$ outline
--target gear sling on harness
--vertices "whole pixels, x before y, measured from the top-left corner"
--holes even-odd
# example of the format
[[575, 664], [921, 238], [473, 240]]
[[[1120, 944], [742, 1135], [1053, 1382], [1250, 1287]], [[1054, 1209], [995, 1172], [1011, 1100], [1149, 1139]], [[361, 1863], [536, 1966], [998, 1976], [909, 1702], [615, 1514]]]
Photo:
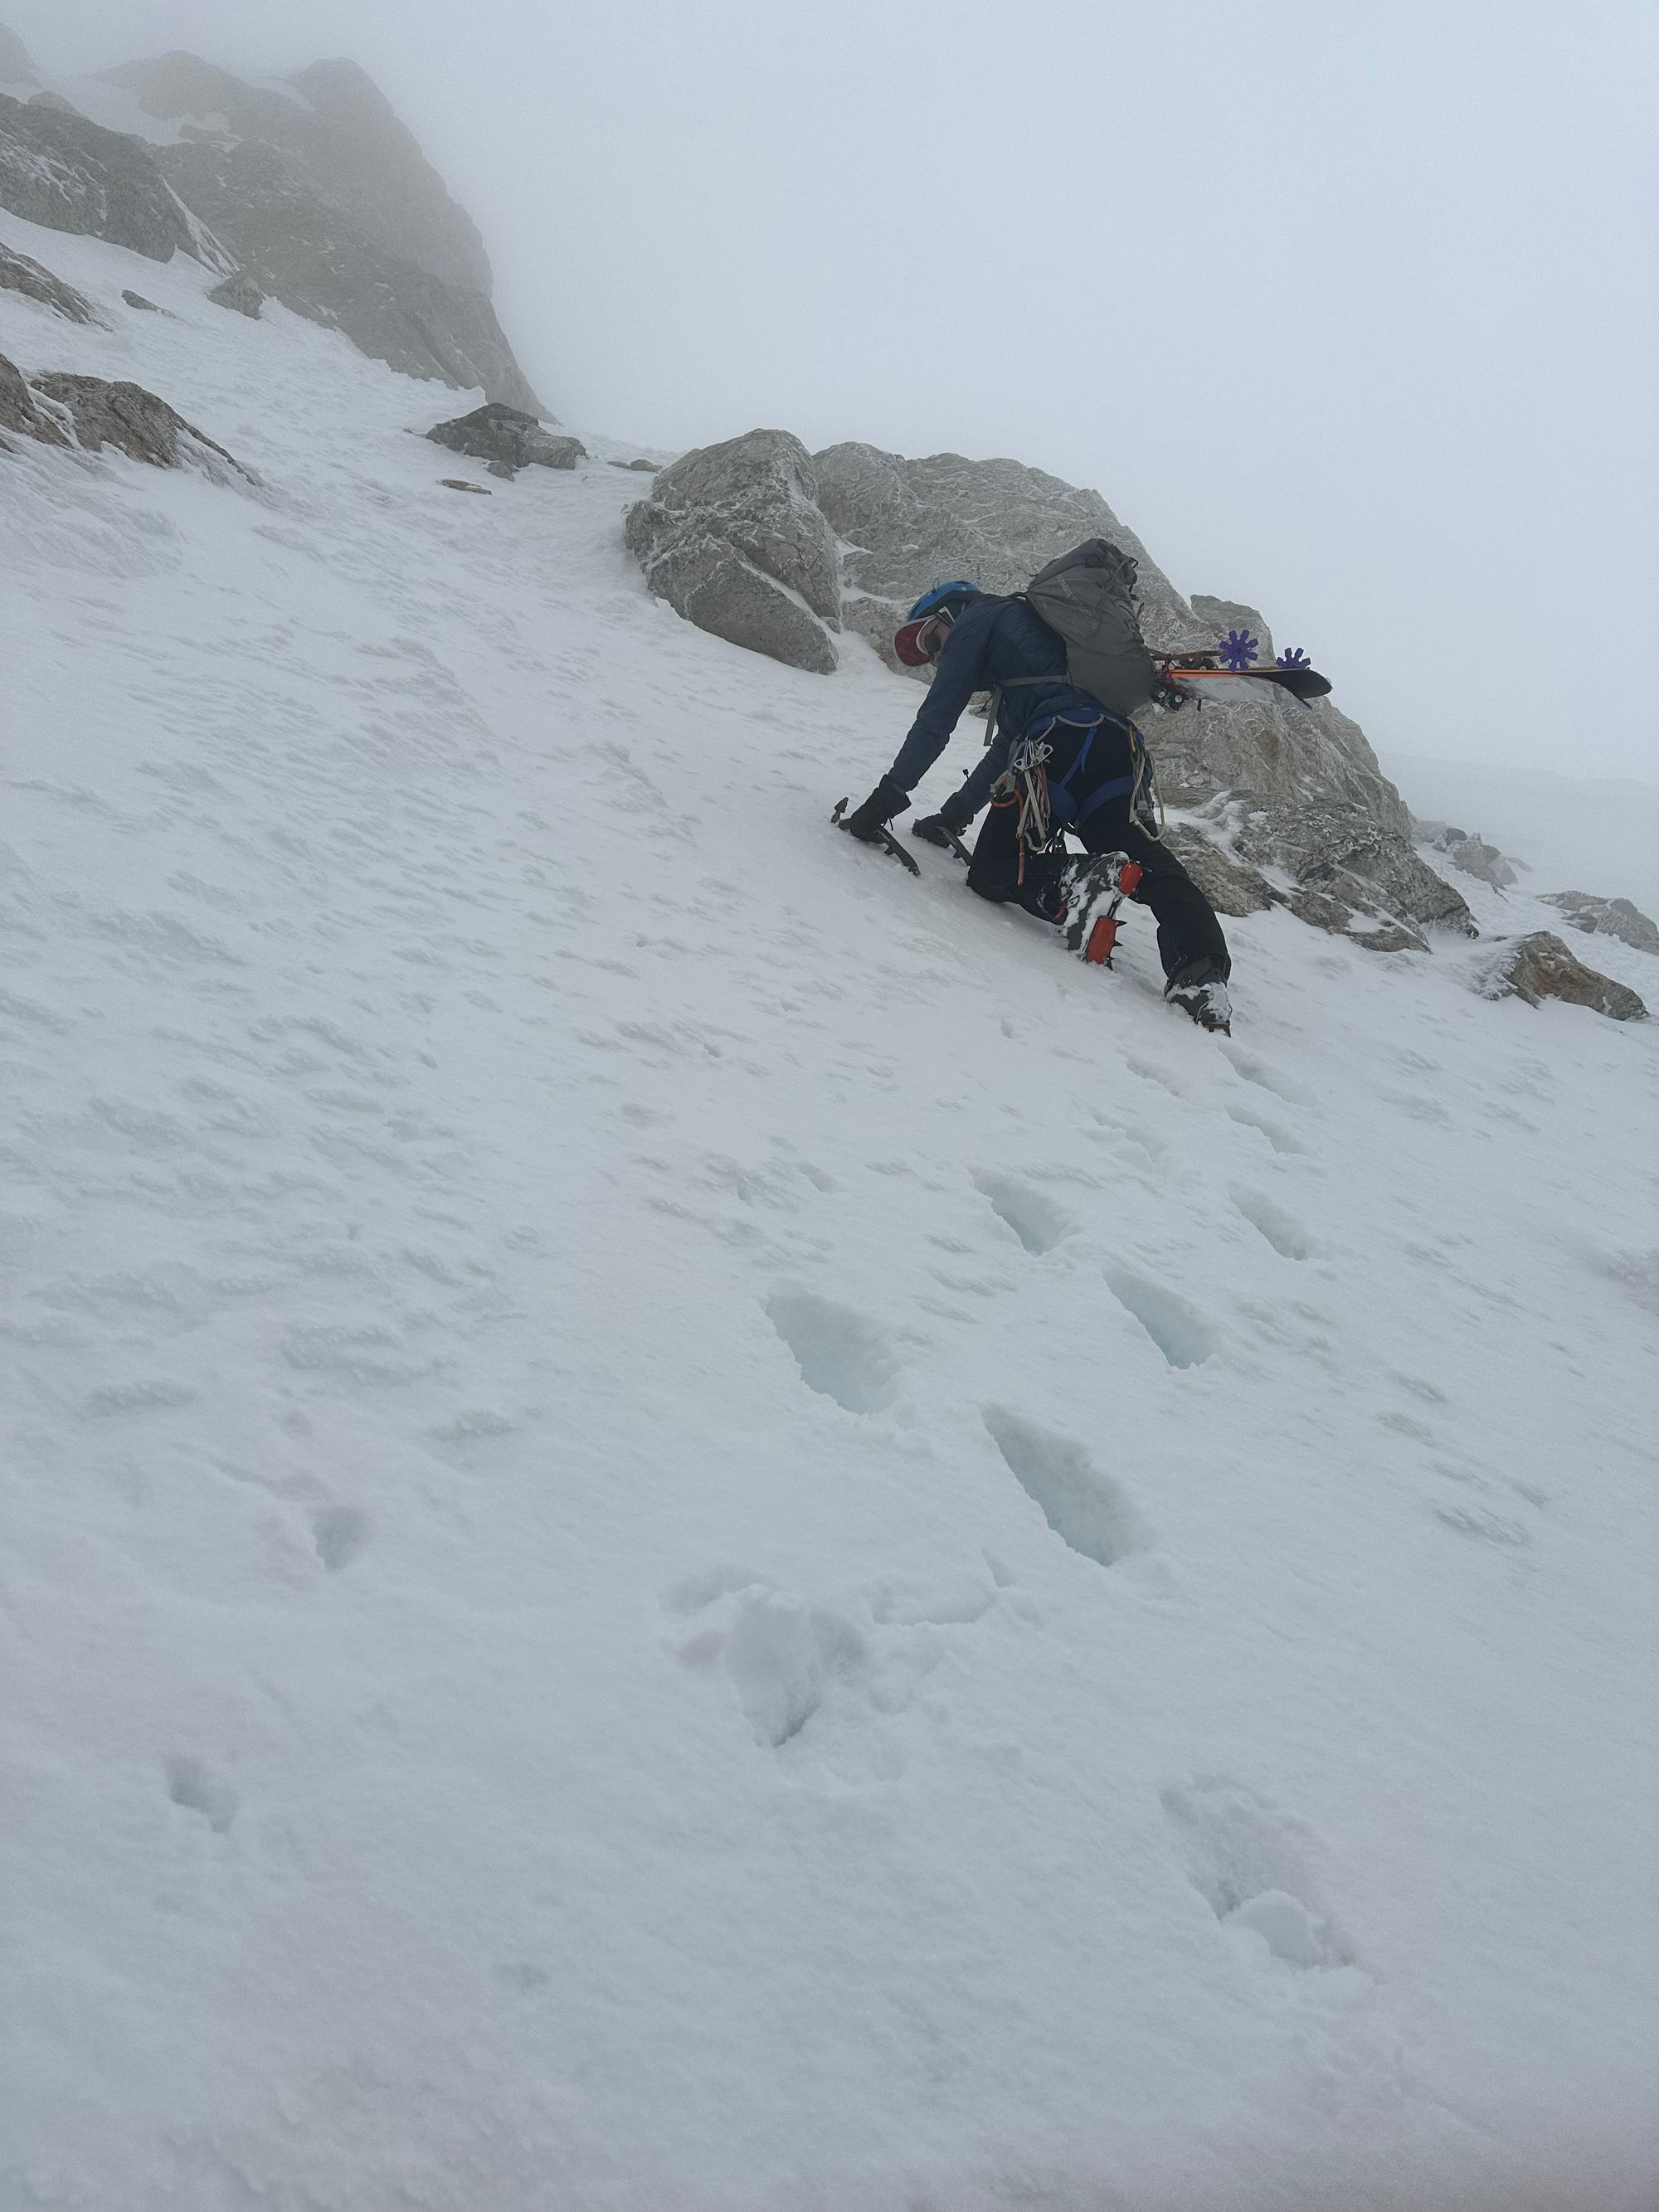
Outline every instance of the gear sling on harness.
[[[1090, 719], [1055, 714], [1045, 717], [1012, 747], [1007, 770], [994, 788], [996, 805], [1018, 804], [1018, 881], [1024, 884], [1027, 854], [1045, 850], [1069, 828], [1079, 831], [1099, 807], [1121, 798], [1129, 797], [1132, 816], [1141, 812], [1151, 767], [1140, 734], [1131, 720], [1100, 708]], [[1109, 719], [1127, 734], [1133, 765], [1131, 774], [1109, 780], [1087, 791], [1080, 805], [1073, 805], [1072, 786], [1085, 769], [1097, 738]], [[1085, 732], [1071, 763], [1060, 775], [1051, 775], [1046, 765], [1052, 756], [1051, 733], [1064, 726]], [[1004, 689], [1053, 682], [1047, 678], [1012, 678], [994, 692], [988, 722], [988, 745], [994, 742]], [[1141, 826], [1154, 837], [1160, 833], [1145, 820]]]

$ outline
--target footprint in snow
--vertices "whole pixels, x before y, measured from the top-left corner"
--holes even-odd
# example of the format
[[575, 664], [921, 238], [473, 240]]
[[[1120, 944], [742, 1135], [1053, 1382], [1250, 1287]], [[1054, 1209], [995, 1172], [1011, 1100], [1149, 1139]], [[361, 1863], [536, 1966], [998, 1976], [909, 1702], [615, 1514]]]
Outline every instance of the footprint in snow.
[[1229, 1103], [1225, 1109], [1229, 1118], [1242, 1126], [1253, 1128], [1266, 1138], [1274, 1151], [1281, 1155], [1292, 1156], [1301, 1154], [1305, 1148], [1296, 1137], [1268, 1117], [1250, 1108], [1237, 1103]]
[[708, 1577], [691, 1579], [668, 1595], [667, 1608], [676, 1613], [702, 1612], [713, 1617], [678, 1648], [683, 1662], [698, 1670], [723, 1672], [760, 1745], [777, 1751], [800, 1736], [831, 1696], [859, 1690], [869, 1669], [867, 1641], [856, 1626], [836, 1610], [756, 1581], [731, 1589], [729, 1572], [719, 1569]]
[[860, 1313], [810, 1292], [779, 1291], [767, 1300], [765, 1310], [775, 1329], [790, 1351], [807, 1386], [853, 1413], [869, 1414], [886, 1408], [896, 1395], [901, 1375], [900, 1364], [884, 1333]]
[[987, 1172], [975, 1175], [974, 1182], [997, 1217], [1018, 1237], [1026, 1253], [1042, 1257], [1076, 1229], [1077, 1224], [1044, 1194], [1011, 1176]]
[[1154, 1538], [1121, 1486], [1096, 1467], [1082, 1446], [1007, 1409], [994, 1406], [983, 1408], [981, 1417], [1009, 1471], [1042, 1512], [1050, 1528], [1079, 1554], [1108, 1569], [1128, 1554], [1150, 1548]]
[[1308, 1107], [1316, 1103], [1312, 1093], [1300, 1081], [1275, 1070], [1251, 1053], [1230, 1042], [1224, 1042], [1221, 1050], [1232, 1069], [1243, 1079], [1289, 1103]]
[[1260, 1939], [1273, 1957], [1297, 1970], [1346, 1970], [1354, 1974], [1357, 1995], [1367, 1978], [1358, 1975], [1352, 1948], [1328, 1909], [1310, 1865], [1311, 1839], [1296, 1823], [1225, 1777], [1211, 1777], [1161, 1792], [1162, 1806], [1177, 1836], [1188, 1877], [1225, 1929]]
[[368, 1541], [368, 1524], [366, 1516], [355, 1507], [334, 1506], [319, 1510], [312, 1520], [313, 1538], [320, 1563], [331, 1572], [338, 1572], [351, 1564], [362, 1553]]
[[239, 1798], [199, 1760], [179, 1756], [167, 1762], [166, 1771], [168, 1795], [174, 1804], [201, 1815], [216, 1832], [225, 1833], [237, 1814]]
[[1236, 1209], [1282, 1257], [1300, 1261], [1309, 1257], [1313, 1249], [1311, 1239], [1291, 1216], [1263, 1194], [1244, 1188], [1234, 1187], [1230, 1194]]
[[1186, 1369], [1203, 1364], [1218, 1349], [1219, 1337], [1214, 1328], [1199, 1311], [1175, 1292], [1120, 1264], [1106, 1268], [1105, 1279], [1114, 1296], [1146, 1333], [1171, 1368]]

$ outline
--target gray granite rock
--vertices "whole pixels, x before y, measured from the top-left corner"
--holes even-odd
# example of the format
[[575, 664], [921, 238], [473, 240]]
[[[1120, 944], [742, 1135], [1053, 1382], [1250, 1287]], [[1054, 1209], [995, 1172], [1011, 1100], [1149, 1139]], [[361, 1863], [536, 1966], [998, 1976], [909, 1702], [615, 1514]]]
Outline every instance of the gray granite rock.
[[380, 91], [353, 63], [322, 62], [287, 80], [287, 90], [252, 85], [189, 54], [173, 53], [108, 72], [136, 95], [149, 115], [180, 125], [180, 142], [154, 149], [155, 163], [186, 204], [224, 241], [240, 266], [265, 293], [307, 319], [343, 330], [362, 350], [398, 369], [540, 412], [540, 405], [493, 312], [489, 263], [477, 232]]
[[1430, 949], [1427, 940], [1415, 932], [1397, 922], [1386, 922], [1368, 926], [1357, 921], [1351, 925], [1348, 933], [1351, 941], [1364, 949], [1386, 952], [1427, 952]]
[[50, 413], [41, 408], [20, 371], [10, 360], [0, 355], [0, 450], [9, 452], [15, 450], [5, 433], [14, 433], [47, 445], [67, 448], [72, 442], [67, 429]]
[[67, 410], [73, 422], [76, 441], [84, 450], [95, 453], [110, 445], [137, 461], [164, 467], [191, 465], [221, 483], [233, 476], [252, 484], [259, 481], [224, 449], [177, 413], [167, 403], [136, 384], [54, 371], [33, 379], [33, 391]]
[[440, 480], [441, 486], [461, 492], [489, 496], [492, 495], [487, 487], [482, 486], [464, 479], [444, 478]]
[[1417, 840], [1445, 853], [1454, 867], [1501, 890], [1519, 880], [1518, 869], [1496, 846], [1457, 827], [1437, 821], [1415, 821], [1413, 827]]
[[1659, 927], [1627, 899], [1606, 897], [1571, 890], [1544, 895], [1545, 902], [1557, 908], [1577, 930], [1609, 935], [1634, 948], [1650, 953], [1659, 953]]
[[609, 465], [630, 471], [656, 473], [663, 465], [641, 458], [625, 461], [610, 461]]
[[207, 295], [211, 302], [253, 319], [260, 319], [265, 296], [255, 282], [244, 272], [237, 272], [212, 289]]
[[33, 258], [15, 252], [0, 240], [0, 289], [9, 289], [33, 299], [70, 321], [82, 325], [96, 324], [103, 320], [85, 297]]
[[860, 624], [871, 635], [884, 619], [890, 634], [914, 599], [938, 582], [961, 577], [994, 592], [1021, 590], [1040, 567], [1089, 536], [1103, 536], [1136, 559], [1142, 624], [1154, 649], [1214, 641], [1187, 603], [1100, 495], [1008, 459], [975, 461], [950, 453], [911, 460], [866, 444], [848, 441], [813, 456], [820, 505], [847, 547], [844, 580], [848, 594], [887, 604], [867, 611]]
[[121, 297], [126, 304], [136, 310], [154, 313], [161, 313], [156, 304], [143, 295], [131, 289], [124, 289]]
[[1257, 640], [1259, 664], [1271, 665], [1275, 655], [1272, 634], [1260, 611], [1245, 604], [1204, 594], [1192, 594], [1189, 603], [1204, 626], [1213, 631], [1218, 640], [1231, 631], [1240, 630]]
[[657, 473], [650, 498], [635, 505], [628, 514], [625, 535], [651, 589], [687, 618], [712, 633], [796, 666], [829, 673], [837, 663], [830, 632], [839, 627], [839, 566], [834, 535], [817, 504], [812, 462], [799, 441], [786, 433], [763, 429], [687, 454]]
[[161, 263], [179, 251], [228, 270], [228, 259], [215, 260], [215, 248], [180, 204], [148, 150], [134, 139], [100, 128], [76, 114], [0, 95], [0, 207], [45, 228], [103, 239]]
[[465, 415], [438, 424], [424, 434], [431, 441], [450, 450], [485, 460], [495, 472], [510, 476], [519, 469], [531, 465], [568, 471], [587, 457], [586, 449], [574, 437], [548, 433], [534, 414], [500, 403], [489, 403]]
[[1548, 932], [1536, 932], [1516, 939], [1504, 940], [1477, 971], [1476, 986], [1481, 996], [1498, 1000], [1513, 995], [1536, 1007], [1546, 997], [1588, 1006], [1615, 1020], [1644, 1019], [1647, 1009], [1638, 994], [1578, 961], [1559, 938]]
[[1285, 902], [1260, 872], [1235, 859], [1193, 826], [1171, 822], [1165, 826], [1163, 842], [1198, 884], [1218, 913], [1241, 918]]
[[[1308, 705], [1262, 684], [1171, 714], [1151, 709], [1141, 720], [1168, 804], [1196, 810], [1223, 796], [1243, 803], [1237, 851], [1243, 861], [1285, 866], [1318, 896], [1304, 902], [1307, 917], [1345, 932], [1356, 912], [1388, 924], [1474, 931], [1466, 902], [1414, 854], [1410, 817], [1358, 726], [1325, 700]], [[972, 461], [950, 453], [913, 461], [867, 445], [849, 442], [815, 455], [819, 502], [846, 545], [844, 623], [869, 637], [891, 666], [890, 633], [920, 592], [957, 575], [997, 592], [1020, 590], [1041, 565], [1091, 535], [1104, 536], [1138, 562], [1137, 594], [1143, 629], [1155, 652], [1212, 646], [1225, 629], [1249, 627], [1270, 658], [1273, 637], [1256, 610], [1237, 601], [1184, 599], [1100, 495], [1011, 460]]]

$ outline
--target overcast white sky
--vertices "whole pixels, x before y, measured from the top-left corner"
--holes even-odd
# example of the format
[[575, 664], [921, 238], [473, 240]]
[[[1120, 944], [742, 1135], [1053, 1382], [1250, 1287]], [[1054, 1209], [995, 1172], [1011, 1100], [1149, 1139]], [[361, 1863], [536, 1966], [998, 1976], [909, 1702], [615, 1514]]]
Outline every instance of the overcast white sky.
[[1652, 710], [1656, 590], [1654, 178], [1649, 138], [1659, 14], [1640, 0], [0, 0], [45, 70], [73, 70], [181, 46], [237, 68], [286, 68], [348, 52], [378, 79], [482, 227], [497, 269], [497, 307], [533, 381], [565, 422], [674, 447], [778, 424], [815, 446], [856, 436], [906, 453], [1007, 453], [1101, 490], [1182, 587], [1246, 599], [1325, 668], [1384, 757], [1391, 749], [1659, 781]]

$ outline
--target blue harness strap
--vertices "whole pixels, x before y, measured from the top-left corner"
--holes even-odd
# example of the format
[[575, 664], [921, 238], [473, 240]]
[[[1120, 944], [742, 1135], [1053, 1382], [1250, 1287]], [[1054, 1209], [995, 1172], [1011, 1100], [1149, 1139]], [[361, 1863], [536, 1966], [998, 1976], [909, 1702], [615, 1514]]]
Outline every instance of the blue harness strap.
[[[1070, 805], [1072, 783], [1085, 768], [1096, 738], [1108, 717], [1104, 710], [1086, 728], [1087, 732], [1076, 757], [1062, 777], [1049, 777], [1050, 791], [1057, 789], [1065, 795], [1070, 827], [1078, 828], [1102, 805], [1129, 794], [1133, 790], [1133, 775], [1111, 780], [1090, 792], [1080, 807], [1073, 814]], [[1070, 717], [1049, 716], [1031, 734], [1037, 737], [1046, 736], [1059, 722], [1073, 720]]]

